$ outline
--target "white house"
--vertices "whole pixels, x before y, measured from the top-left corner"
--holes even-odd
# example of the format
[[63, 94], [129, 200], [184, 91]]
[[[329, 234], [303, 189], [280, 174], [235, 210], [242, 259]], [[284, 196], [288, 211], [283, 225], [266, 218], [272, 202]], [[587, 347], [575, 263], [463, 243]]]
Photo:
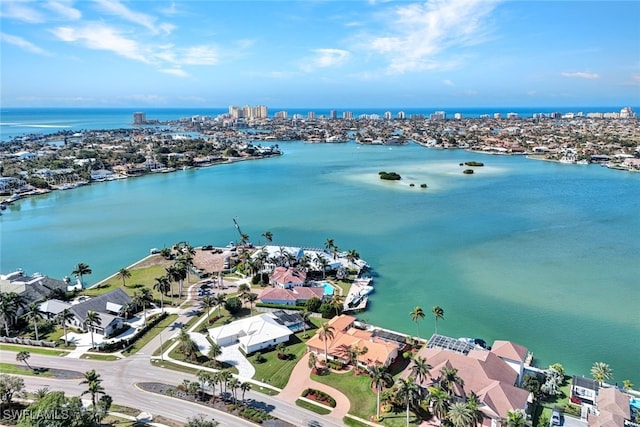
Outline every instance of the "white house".
[[239, 347], [247, 354], [248, 354], [264, 349], [274, 347], [280, 343], [286, 343], [293, 333], [288, 327], [283, 325], [269, 313], [262, 314], [238, 320], [222, 326], [210, 329], [209, 334], [214, 342], [223, 347], [239, 343]]

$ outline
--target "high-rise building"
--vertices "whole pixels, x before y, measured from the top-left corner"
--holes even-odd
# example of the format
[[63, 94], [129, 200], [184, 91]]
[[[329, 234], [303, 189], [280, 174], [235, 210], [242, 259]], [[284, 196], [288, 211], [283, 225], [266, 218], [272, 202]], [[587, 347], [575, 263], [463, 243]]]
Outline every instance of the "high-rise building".
[[237, 106], [229, 106], [229, 114], [232, 118], [236, 119], [240, 117], [240, 108]]
[[406, 118], [406, 115], [404, 111], [401, 111], [397, 113], [397, 118], [403, 120]]
[[316, 116], [315, 112], [308, 112], [307, 117], [307, 119], [311, 120], [315, 120]]
[[461, 120], [463, 116], [461, 113], [455, 113], [454, 115], [454, 119], [459, 120]]
[[253, 108], [253, 118], [258, 119], [264, 119], [268, 118], [268, 110], [267, 106], [262, 105], [258, 105]]
[[349, 120], [353, 119], [353, 113], [349, 111], [344, 111], [342, 115], [343, 119], [345, 119]]
[[384, 113], [384, 119], [387, 120], [391, 120], [392, 116], [392, 113], [389, 111], [388, 111]]
[[337, 119], [337, 111], [335, 110], [331, 110], [329, 115], [330, 119], [333, 119], [331, 120]]
[[501, 113], [494, 113], [493, 116], [494, 119], [501, 119], [502, 115], [501, 117]]
[[146, 124], [146, 113], [142, 112], [134, 112], [133, 115], [133, 124], [136, 125], [142, 125]]
[[433, 120], [445, 120], [446, 118], [446, 112], [442, 111], [436, 111], [430, 115], [430, 119]]

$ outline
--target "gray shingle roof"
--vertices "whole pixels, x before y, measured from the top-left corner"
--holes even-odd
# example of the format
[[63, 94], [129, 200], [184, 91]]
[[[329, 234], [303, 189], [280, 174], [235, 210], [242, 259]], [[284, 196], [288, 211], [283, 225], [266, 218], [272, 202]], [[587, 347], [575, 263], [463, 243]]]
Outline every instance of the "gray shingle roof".
[[121, 289], [117, 287], [117, 289], [102, 295], [91, 298], [88, 300], [72, 306], [71, 310], [81, 322], [85, 322], [88, 311], [94, 311], [100, 314], [101, 318], [105, 317], [103, 321], [107, 318], [103, 314], [108, 314], [106, 307], [108, 302], [110, 302], [124, 306], [132, 301], [131, 297]]

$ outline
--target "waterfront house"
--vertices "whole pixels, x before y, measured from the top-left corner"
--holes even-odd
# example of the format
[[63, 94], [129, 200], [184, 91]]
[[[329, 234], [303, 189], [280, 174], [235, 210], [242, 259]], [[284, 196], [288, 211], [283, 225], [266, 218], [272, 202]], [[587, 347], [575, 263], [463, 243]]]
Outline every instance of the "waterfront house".
[[257, 351], [274, 347], [280, 343], [286, 343], [293, 333], [291, 329], [279, 322], [277, 318], [270, 313], [262, 314], [241, 319], [219, 327], [209, 329], [209, 335], [214, 342], [223, 347], [238, 344], [240, 349], [246, 354], [250, 354]]
[[572, 380], [571, 395], [572, 398], [577, 398], [584, 403], [590, 405], [594, 405], [598, 392], [599, 386], [598, 382], [592, 379], [584, 377], [573, 376]]
[[305, 285], [307, 275], [305, 271], [300, 269], [280, 266], [275, 268], [269, 278], [272, 285], [276, 287], [287, 289], [291, 289], [295, 287], [301, 287]]
[[[32, 303], [37, 303], [56, 296], [64, 296], [67, 290], [67, 283], [61, 280], [53, 279], [39, 273], [35, 273], [29, 276], [25, 274], [22, 269], [5, 275], [0, 275], [0, 292], [5, 293], [13, 292], [21, 296], [25, 307]], [[24, 312], [24, 308], [20, 306], [16, 317], [18, 317]]]
[[[464, 341], [436, 335], [430, 341], [436, 339], [437, 345], [428, 345], [417, 353], [417, 357], [424, 357], [432, 367], [428, 377], [418, 382], [419, 386], [425, 389], [435, 384], [440, 376], [443, 369], [457, 369], [457, 374], [463, 381], [464, 387], [453, 385], [454, 395], [461, 398], [473, 391], [479, 398], [481, 410], [486, 417], [482, 425], [495, 427], [501, 425], [501, 420], [507, 418], [508, 412], [517, 409], [526, 410], [530, 397], [529, 392], [517, 386], [521, 372], [520, 367], [524, 362], [527, 352], [526, 348], [507, 341], [497, 341], [494, 345], [498, 350], [488, 350], [468, 343]], [[411, 375], [411, 363], [401, 375], [406, 378]]]
[[297, 286], [290, 289], [276, 287], [272, 288], [266, 288], [259, 294], [259, 298], [262, 303], [270, 304], [289, 305], [302, 305], [312, 298], [317, 298], [322, 300], [324, 296], [324, 288], [320, 287], [305, 287]]
[[[399, 343], [390, 340], [386, 340], [379, 337], [372, 331], [356, 328], [355, 325], [356, 318], [345, 314], [332, 318], [328, 323], [333, 329], [333, 339], [327, 342], [327, 352], [329, 359], [338, 360], [345, 364], [349, 362], [349, 349], [358, 349], [364, 351], [357, 356], [357, 365], [364, 367], [371, 366], [379, 364], [384, 366], [388, 366], [396, 359], [400, 349]], [[324, 342], [317, 333], [307, 343], [307, 350], [321, 356], [324, 357]]]
[[77, 304], [71, 306], [70, 311], [74, 316], [70, 323], [74, 326], [84, 329], [86, 329], [87, 312], [92, 311], [97, 312], [100, 318], [100, 323], [92, 328], [94, 332], [109, 337], [122, 328], [124, 324], [124, 320], [122, 316], [127, 307], [131, 304], [132, 299], [126, 292], [119, 288], [105, 294], [90, 298]]
[[601, 388], [596, 398], [596, 408], [594, 413], [588, 415], [588, 423], [589, 427], [614, 427], [630, 425], [635, 425], [629, 423], [631, 419], [630, 402], [629, 397], [616, 388], [611, 387], [607, 388]]
[[295, 311], [276, 310], [269, 313], [271, 316], [275, 318], [277, 322], [285, 326], [295, 333], [300, 331], [304, 329], [305, 321], [299, 312]]

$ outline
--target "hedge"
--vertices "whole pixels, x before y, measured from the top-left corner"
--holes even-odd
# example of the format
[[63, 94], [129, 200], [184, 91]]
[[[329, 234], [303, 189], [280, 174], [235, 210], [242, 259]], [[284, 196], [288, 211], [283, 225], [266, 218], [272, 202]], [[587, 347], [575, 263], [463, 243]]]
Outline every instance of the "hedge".
[[280, 309], [295, 310], [302, 311], [307, 309], [307, 307], [305, 306], [291, 305], [278, 304], [270, 303], [256, 303], [255, 305], [256, 307], [275, 308]]

